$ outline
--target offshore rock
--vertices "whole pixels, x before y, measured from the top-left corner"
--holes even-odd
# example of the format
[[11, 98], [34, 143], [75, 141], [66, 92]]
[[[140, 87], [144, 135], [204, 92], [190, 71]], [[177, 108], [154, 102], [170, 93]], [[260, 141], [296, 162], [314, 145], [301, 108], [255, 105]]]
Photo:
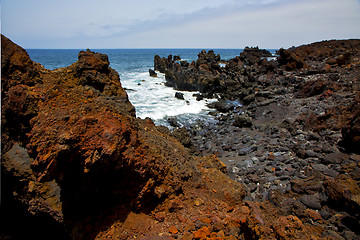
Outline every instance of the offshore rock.
[[149, 69], [149, 75], [152, 77], [158, 77], [155, 71], [151, 69]]

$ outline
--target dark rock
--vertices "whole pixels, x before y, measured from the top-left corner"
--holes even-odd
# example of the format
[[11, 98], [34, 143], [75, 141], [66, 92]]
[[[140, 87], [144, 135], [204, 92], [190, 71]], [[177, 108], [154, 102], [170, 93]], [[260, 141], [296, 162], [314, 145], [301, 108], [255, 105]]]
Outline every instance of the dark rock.
[[220, 112], [225, 113], [226, 113], [234, 109], [235, 106], [229, 102], [224, 100], [218, 100], [220, 101], [213, 102], [207, 105], [210, 108], [214, 108]]
[[255, 101], [255, 94], [249, 94], [251, 95], [246, 95], [248, 96], [244, 97], [242, 101], [244, 105], [248, 105], [253, 102]]
[[342, 139], [340, 143], [340, 145], [344, 147], [347, 151], [352, 152], [359, 154], [360, 154], [360, 106], [360, 102], [358, 102], [351, 106], [352, 115], [348, 124], [342, 128]]
[[186, 61], [181, 61], [180, 63], [181, 67], [185, 68], [189, 67], [190, 63]]
[[252, 127], [253, 123], [252, 125], [252, 118], [244, 115], [238, 115], [235, 117], [234, 126], [241, 128], [247, 128]]
[[272, 55], [270, 52], [264, 49], [259, 49], [258, 47], [254, 47], [248, 48], [250, 47], [245, 47], [245, 48], [241, 54], [240, 55], [240, 60], [244, 62], [247, 65], [251, 66], [255, 64], [259, 64], [261, 59], [265, 57], [271, 57]]
[[327, 208], [325, 207], [326, 208], [322, 208], [319, 212], [320, 214], [323, 219], [328, 220], [331, 216], [331, 215]]
[[317, 157], [318, 157], [318, 154], [312, 150], [306, 150], [305, 153], [305, 157], [307, 158], [312, 157], [310, 158]]
[[109, 69], [109, 65], [110, 63], [106, 54], [98, 53], [94, 53], [88, 49], [85, 51], [80, 51], [78, 55], [78, 59], [77, 70], [78, 72], [82, 72], [88, 70], [95, 70], [99, 72], [107, 72]]
[[252, 152], [257, 150], [257, 146], [250, 146], [252, 147], [243, 148], [238, 151], [238, 155], [241, 156], [246, 155]]
[[338, 64], [336, 65], [340, 66], [350, 63], [351, 58], [351, 54], [352, 53], [348, 52], [344, 54], [342, 54], [334, 58], [328, 59], [327, 62], [329, 65], [333, 65]]
[[179, 128], [181, 127], [181, 124], [179, 123], [177, 118], [175, 117], [169, 117], [168, 116], [167, 121], [172, 127]]
[[299, 200], [300, 201], [306, 206], [309, 208], [316, 210], [320, 210], [321, 208], [321, 203], [320, 199], [318, 195], [304, 195], [300, 197]]
[[277, 54], [279, 55], [278, 60], [279, 64], [281, 65], [285, 65], [286, 69], [290, 71], [303, 68], [305, 65], [304, 61], [298, 56], [294, 53], [289, 50], [286, 50], [282, 48], [278, 50]]
[[184, 94], [179, 92], [176, 92], [175, 94], [175, 98], [177, 98], [181, 100], [184, 100]]
[[325, 164], [340, 164], [344, 161], [345, 161], [349, 159], [349, 155], [339, 152], [335, 152], [337, 153], [332, 153], [325, 155], [322, 159], [321, 157], [321, 162]]
[[155, 71], [151, 69], [149, 69], [149, 75], [152, 77], [158, 77]]
[[297, 92], [295, 96], [299, 98], [302, 98], [315, 96], [320, 94], [324, 92], [326, 89], [328, 85], [328, 84], [326, 81], [322, 80], [317, 80], [313, 81], [310, 81], [305, 83], [303, 87]]
[[322, 164], [313, 164], [313, 169], [318, 171], [328, 176], [334, 177], [334, 178], [338, 176], [340, 174], [335, 170], [331, 169], [328, 167]]
[[188, 132], [185, 127], [180, 127], [180, 125], [179, 124], [175, 124], [179, 127], [176, 127], [170, 135], [175, 137], [182, 145], [188, 148], [191, 147], [192, 144], [189, 133]]
[[200, 101], [204, 99], [204, 96], [200, 94], [196, 94], [192, 95], [197, 98], [195, 99], [198, 101]]
[[245, 160], [241, 162], [236, 164], [236, 165], [238, 168], [242, 168], [247, 169], [245, 168], [250, 168], [254, 167], [254, 162], [250, 159], [246, 159], [248, 160]]
[[317, 180], [310, 177], [310, 178], [298, 180], [292, 180], [290, 181], [292, 189], [292, 191], [293, 191], [300, 194], [314, 194], [320, 192], [322, 189], [322, 183], [321, 183]]
[[159, 55], [155, 55], [154, 58], [154, 68], [155, 72], [156, 70], [162, 73], [165, 73], [165, 71], [167, 68], [167, 60], [165, 58], [161, 58]]

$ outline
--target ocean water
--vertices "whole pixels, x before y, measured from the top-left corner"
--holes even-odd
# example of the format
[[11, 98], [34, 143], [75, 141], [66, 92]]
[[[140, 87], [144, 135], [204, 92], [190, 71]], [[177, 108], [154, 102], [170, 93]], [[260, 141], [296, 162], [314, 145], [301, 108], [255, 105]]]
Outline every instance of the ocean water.
[[[166, 57], [171, 54], [174, 55], [180, 55], [181, 59], [190, 62], [197, 59], [197, 55], [203, 49], [92, 49], [92, 51], [103, 53], [108, 55], [111, 67], [119, 73], [121, 83], [127, 92], [130, 100], [136, 110], [136, 116], [142, 118], [150, 117], [158, 125], [170, 126], [167, 120], [170, 117], [175, 117], [180, 125], [194, 124], [198, 121], [214, 122], [213, 116], [208, 114], [210, 110], [206, 105], [213, 100], [207, 100], [197, 101], [193, 95], [197, 92], [183, 92], [185, 100], [175, 98], [176, 91], [169, 87], [165, 86], [165, 75], [158, 73], [158, 78], [149, 77], [149, 69], [154, 69], [154, 56]], [[77, 60], [78, 53], [82, 49], [27, 49], [32, 60], [41, 64], [46, 68], [52, 70], [57, 68], [69, 66]], [[221, 59], [228, 60], [239, 55], [242, 49], [214, 49], [215, 54], [220, 54]]]

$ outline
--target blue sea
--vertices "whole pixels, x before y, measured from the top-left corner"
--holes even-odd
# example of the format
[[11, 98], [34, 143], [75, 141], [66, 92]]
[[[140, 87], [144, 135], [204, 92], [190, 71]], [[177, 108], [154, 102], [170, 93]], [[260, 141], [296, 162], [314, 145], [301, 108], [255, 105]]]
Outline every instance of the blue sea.
[[[198, 121], [213, 121], [213, 117], [208, 114], [211, 110], [207, 107], [207, 103], [214, 100], [205, 100], [199, 101], [192, 95], [197, 92], [183, 92], [185, 100], [175, 98], [176, 91], [169, 87], [165, 86], [165, 78], [163, 74], [158, 73], [158, 78], [149, 77], [149, 69], [154, 69], [154, 56], [166, 57], [169, 55], [180, 55], [181, 59], [190, 62], [197, 59], [197, 56], [202, 49], [92, 49], [92, 51], [107, 54], [110, 62], [110, 66], [120, 74], [120, 80], [122, 85], [126, 90], [130, 100], [136, 110], [137, 117], [144, 118], [149, 117], [158, 125], [164, 125], [169, 127], [168, 117], [176, 117], [180, 125], [194, 124]], [[32, 60], [41, 64], [46, 68], [51, 70], [68, 66], [77, 61], [78, 54], [81, 49], [26, 49]], [[216, 54], [220, 54], [221, 59], [226, 60], [239, 56], [242, 49], [213, 49]]]

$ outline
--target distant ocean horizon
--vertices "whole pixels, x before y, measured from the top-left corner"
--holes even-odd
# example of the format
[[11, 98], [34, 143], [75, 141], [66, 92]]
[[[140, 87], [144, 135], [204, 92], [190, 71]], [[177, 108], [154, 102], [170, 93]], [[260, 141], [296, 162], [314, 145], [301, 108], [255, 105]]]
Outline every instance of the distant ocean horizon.
[[[209, 109], [206, 105], [210, 100], [197, 101], [193, 94], [196, 92], [183, 92], [185, 100], [175, 98], [176, 91], [171, 88], [165, 86], [165, 75], [158, 73], [158, 78], [149, 77], [149, 69], [154, 69], [154, 56], [166, 57], [169, 55], [179, 55], [182, 60], [190, 62], [196, 60], [198, 55], [203, 49], [91, 49], [91, 51], [98, 52], [108, 55], [110, 63], [110, 67], [116, 70], [120, 76], [120, 82], [127, 92], [130, 100], [136, 110], [137, 117], [145, 118], [149, 117], [154, 120], [155, 124], [169, 126], [167, 119], [170, 117], [176, 117], [180, 124], [184, 125], [201, 120], [208, 121], [212, 121], [212, 116], [208, 115]], [[77, 61], [79, 52], [87, 49], [27, 49], [31, 59], [36, 62], [41, 64], [47, 69], [51, 70], [68, 66]], [[204, 49], [205, 51], [213, 50], [216, 54], [220, 54], [221, 60], [228, 60], [240, 55], [243, 49]], [[277, 51], [271, 48], [270, 52], [274, 53]]]

